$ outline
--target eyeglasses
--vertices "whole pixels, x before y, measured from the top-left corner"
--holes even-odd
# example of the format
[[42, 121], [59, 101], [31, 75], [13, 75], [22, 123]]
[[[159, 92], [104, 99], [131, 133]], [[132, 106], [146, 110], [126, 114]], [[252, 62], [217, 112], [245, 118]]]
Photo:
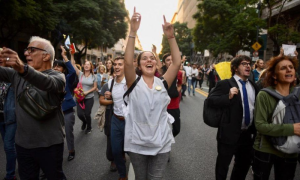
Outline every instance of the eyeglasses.
[[241, 65], [245, 66], [243, 67], [251, 66], [251, 63], [242, 62]]
[[28, 47], [24, 49], [24, 54], [27, 50], [28, 54], [30, 54], [36, 51], [37, 50], [48, 52], [46, 50], [35, 47]]

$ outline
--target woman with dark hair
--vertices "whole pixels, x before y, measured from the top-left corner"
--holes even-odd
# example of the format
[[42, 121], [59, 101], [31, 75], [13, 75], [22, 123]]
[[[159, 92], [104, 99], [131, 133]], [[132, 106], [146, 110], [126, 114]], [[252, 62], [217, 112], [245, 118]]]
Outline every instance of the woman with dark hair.
[[124, 151], [128, 152], [135, 172], [135, 177], [137, 180], [154, 179], [162, 179], [168, 160], [171, 149], [171, 146], [174, 142], [174, 138], [172, 134], [171, 123], [173, 123], [174, 119], [171, 115], [167, 113], [167, 107], [170, 101], [167, 90], [168, 90], [175, 78], [179, 70], [180, 64], [180, 53], [174, 34], [174, 27], [164, 19], [164, 24], [162, 25], [164, 33], [169, 42], [172, 58], [172, 63], [168, 68], [162, 79], [155, 77], [157, 60], [154, 54], [149, 51], [142, 52], [138, 57], [138, 67], [141, 72], [140, 78], [137, 78], [134, 68], [133, 62], [136, 32], [139, 28], [141, 20], [141, 15], [134, 10], [134, 13], [131, 19], [130, 26], [130, 31], [128, 41], [125, 52], [125, 75], [127, 87], [129, 89], [134, 87], [129, 96], [128, 101], [128, 106], [123, 108], [124, 113], [123, 113], [126, 120], [125, 128]]
[[111, 79], [113, 79], [114, 73], [113, 64], [114, 64], [113, 60], [109, 59], [110, 60], [107, 60], [105, 64], [106, 66], [106, 71], [108, 72], [105, 72], [109, 75], [109, 79], [108, 78], [106, 81], [107, 83], [110, 78]]
[[97, 77], [94, 75], [92, 62], [86, 60], [83, 67], [83, 72], [80, 71], [75, 64], [75, 60], [72, 60], [72, 64], [75, 70], [78, 77], [79, 83], [82, 83], [83, 90], [84, 92], [85, 98], [83, 101], [83, 105], [77, 102], [77, 115], [82, 122], [81, 130], [85, 130], [85, 134], [91, 133], [92, 129], [91, 124], [91, 113], [94, 102], [94, 92], [97, 88]]
[[[66, 80], [65, 93], [64, 100], [62, 104], [62, 109], [64, 114], [65, 126], [66, 139], [69, 152], [68, 161], [72, 161], [75, 157], [74, 136], [73, 131], [73, 127], [75, 123], [75, 116], [73, 107], [77, 106], [76, 105], [71, 93], [73, 90], [72, 86], [76, 76], [76, 72], [71, 63], [67, 58], [65, 49], [61, 46], [62, 52], [62, 56], [64, 60], [55, 60], [53, 64], [53, 69], [60, 72], [65, 74]], [[72, 53], [71, 56], [75, 56]]]
[[[275, 124], [271, 123], [276, 106], [277, 106], [278, 100], [268, 93], [264, 91], [260, 91], [256, 99], [255, 110], [255, 125], [258, 132], [254, 144], [254, 158], [253, 162], [254, 180], [268, 179], [273, 165], [274, 165], [275, 180], [290, 180], [294, 179], [297, 162], [297, 154], [288, 154], [278, 150], [274, 147], [269, 137], [290, 136], [296, 135], [300, 136], [300, 123], [290, 124]], [[268, 62], [268, 67], [266, 71], [266, 75], [264, 76], [263, 85], [269, 89], [283, 96], [288, 96], [293, 91], [296, 78], [296, 70], [298, 67], [298, 61], [296, 58], [281, 55], [273, 58]]]

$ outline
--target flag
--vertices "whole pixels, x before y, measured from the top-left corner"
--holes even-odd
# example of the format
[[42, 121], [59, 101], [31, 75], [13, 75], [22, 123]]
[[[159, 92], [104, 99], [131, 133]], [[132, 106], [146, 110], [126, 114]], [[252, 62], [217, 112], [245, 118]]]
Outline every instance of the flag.
[[71, 54], [75, 54], [76, 52], [75, 44], [73, 42], [70, 46], [70, 50]]
[[228, 62], [222, 62], [217, 64], [216, 63], [215, 68], [221, 80], [228, 79], [232, 78], [231, 77], [231, 71], [230, 64], [232, 63]]
[[69, 35], [68, 35], [66, 40], [65, 41], [65, 47], [69, 49], [71, 47], [69, 47], [71, 44]]

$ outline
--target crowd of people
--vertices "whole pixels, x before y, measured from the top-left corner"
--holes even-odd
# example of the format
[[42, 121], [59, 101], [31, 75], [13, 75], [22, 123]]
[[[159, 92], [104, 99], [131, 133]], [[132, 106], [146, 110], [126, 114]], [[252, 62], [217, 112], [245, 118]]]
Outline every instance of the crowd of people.
[[[35, 36], [30, 39], [28, 47], [23, 51], [26, 58], [26, 64], [21, 60], [16, 52], [11, 49], [4, 47], [0, 53], [0, 129], [6, 155], [6, 180], [16, 179], [15, 169], [17, 160], [19, 176], [21, 180], [39, 179], [41, 170], [44, 178], [50, 180], [63, 180], [67, 178], [62, 169], [64, 142], [65, 136], [69, 154], [66, 160], [71, 161], [75, 158], [74, 128], [75, 120], [75, 106], [78, 118], [82, 121], [81, 128], [88, 136], [92, 131], [92, 112], [95, 96], [99, 99], [100, 106], [95, 116], [98, 121], [98, 128], [105, 133], [107, 140], [106, 157], [110, 163], [110, 171], [119, 173], [119, 180], [128, 180], [125, 152], [129, 155], [135, 174], [135, 180], [162, 179], [167, 165], [170, 160], [170, 152], [176, 136], [180, 133], [180, 111], [179, 104], [187, 89], [189, 95], [195, 96], [195, 91], [198, 82], [200, 90], [206, 77], [210, 94], [207, 100], [210, 106], [223, 109], [226, 114], [219, 125], [217, 136], [217, 149], [218, 153], [215, 169], [216, 180], [223, 180], [227, 178], [229, 164], [235, 155], [235, 161], [231, 176], [231, 180], [240, 180], [245, 179], [251, 165], [252, 167], [254, 180], [268, 179], [273, 165], [276, 179], [281, 180], [292, 180], [295, 175], [298, 154], [282, 152], [274, 147], [270, 137], [277, 137], [300, 136], [300, 123], [286, 124], [274, 124], [270, 123], [278, 101], [261, 87], [267, 88], [285, 97], [295, 92], [298, 84], [296, 73], [298, 66], [298, 61], [296, 57], [284, 56], [282, 50], [280, 55], [269, 60], [266, 68], [263, 60], [257, 60], [252, 69], [251, 60], [248, 56], [237, 56], [231, 60], [231, 69], [232, 77], [228, 80], [220, 80], [214, 64], [209, 66], [186, 63], [186, 58], [181, 56], [174, 34], [174, 27], [163, 17], [164, 23], [162, 27], [170, 47], [170, 53], [164, 54], [161, 62], [157, 56], [155, 47], [150, 51], [143, 51], [136, 57], [134, 53], [135, 40], [141, 21], [141, 14], [135, 11], [130, 21], [130, 29], [126, 48], [124, 56], [117, 57], [95, 67], [91, 61], [86, 60], [81, 69], [75, 63], [74, 54], [67, 55], [65, 48], [61, 45], [61, 60], [55, 60], [54, 48], [48, 40]], [[300, 109], [300, 104], [295, 107]]]

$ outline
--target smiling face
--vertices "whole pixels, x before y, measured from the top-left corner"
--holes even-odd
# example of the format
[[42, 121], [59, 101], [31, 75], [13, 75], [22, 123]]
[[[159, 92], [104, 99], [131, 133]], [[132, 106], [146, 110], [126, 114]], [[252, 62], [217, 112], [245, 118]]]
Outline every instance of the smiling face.
[[241, 61], [240, 65], [236, 68], [235, 73], [237, 75], [242, 79], [245, 80], [250, 76], [251, 70], [251, 66], [250, 61], [244, 60], [242, 61]]
[[88, 61], [86, 61], [84, 65], [84, 71], [91, 71], [92, 69], [92, 63], [91, 63]]
[[60, 66], [56, 65], [57, 66], [53, 67], [53, 69], [59, 72], [64, 73], [64, 68]]
[[106, 63], [106, 67], [109, 71], [112, 67], [112, 65], [113, 65], [111, 60], [108, 60]]
[[116, 77], [120, 77], [124, 75], [124, 59], [116, 59], [118, 60], [114, 60], [114, 73]]
[[105, 68], [101, 65], [100, 64], [99, 70], [100, 74], [103, 74], [105, 72]]
[[27, 64], [30, 66], [39, 71], [40, 70], [44, 67], [43, 66], [44, 61], [50, 61], [50, 57], [49, 53], [48, 53], [44, 50], [45, 48], [45, 44], [42, 42], [36, 41], [32, 41], [28, 46], [27, 48], [31, 48], [30, 51], [30, 53], [28, 50], [24, 52], [25, 58], [26, 56]]
[[155, 56], [154, 57], [153, 53], [149, 52], [144, 52], [141, 54], [141, 58], [139, 64], [139, 68], [141, 71], [143, 75], [154, 76], [156, 69], [156, 64], [157, 64]]
[[273, 77], [278, 83], [279, 84], [290, 84], [294, 82], [295, 78], [295, 69], [293, 63], [289, 60], [281, 60], [276, 66], [275, 71], [275, 75]]
[[172, 63], [172, 56], [170, 55], [171, 56], [167, 56], [164, 61], [165, 66], [168, 68], [169, 68]]

